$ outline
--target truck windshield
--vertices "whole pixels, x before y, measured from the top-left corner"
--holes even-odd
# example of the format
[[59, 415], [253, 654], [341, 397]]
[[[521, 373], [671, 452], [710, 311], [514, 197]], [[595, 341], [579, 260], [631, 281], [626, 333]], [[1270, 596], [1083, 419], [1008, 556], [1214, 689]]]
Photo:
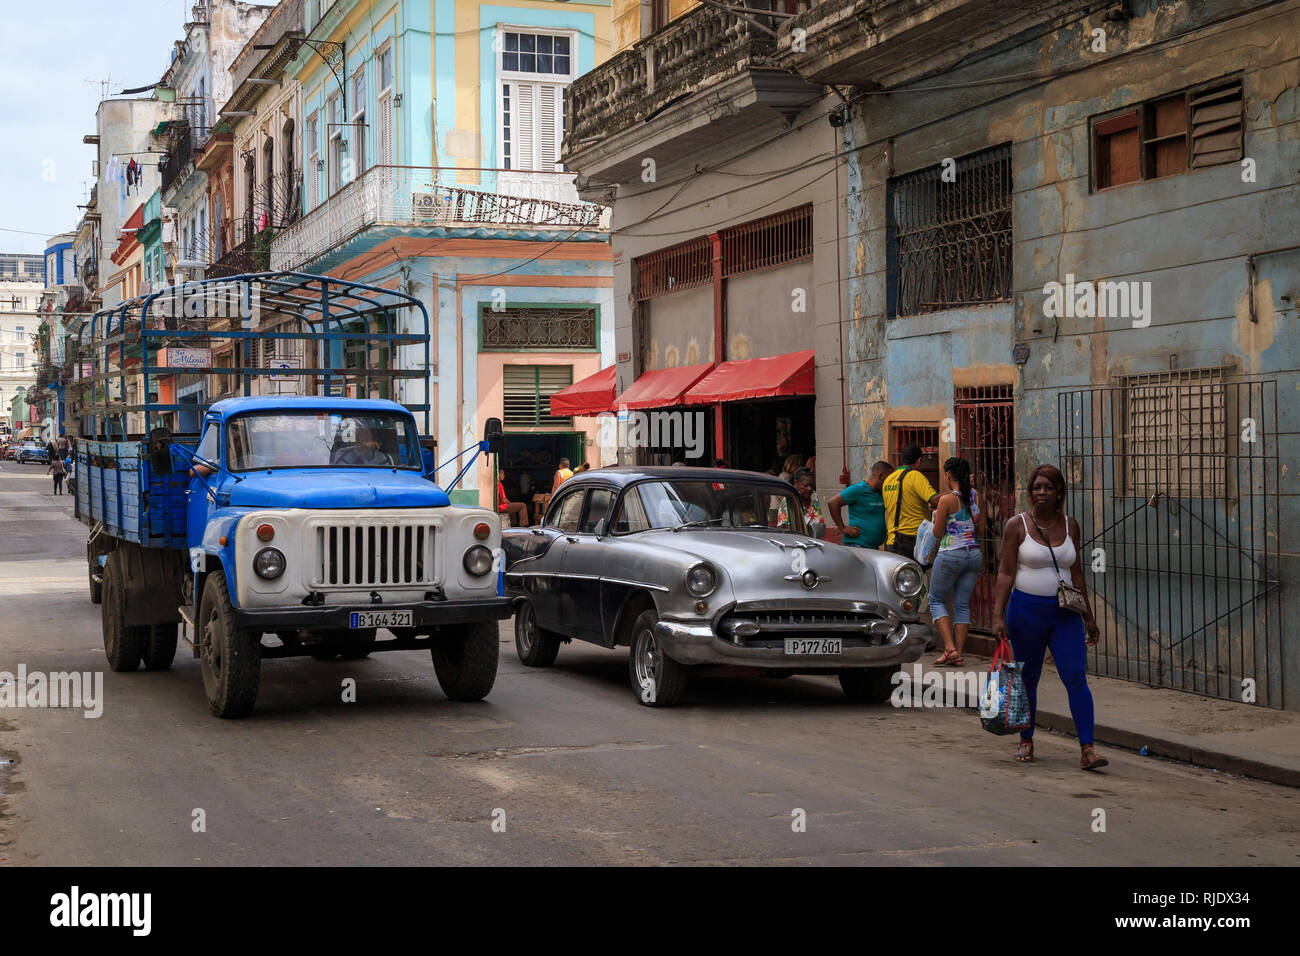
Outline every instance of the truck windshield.
[[357, 467], [421, 469], [422, 463], [415, 429], [410, 419], [398, 413], [377, 412], [355, 413], [304, 410], [291, 412], [248, 413], [234, 418], [227, 425], [227, 459], [229, 470], [235, 472], [280, 468], [326, 467]]

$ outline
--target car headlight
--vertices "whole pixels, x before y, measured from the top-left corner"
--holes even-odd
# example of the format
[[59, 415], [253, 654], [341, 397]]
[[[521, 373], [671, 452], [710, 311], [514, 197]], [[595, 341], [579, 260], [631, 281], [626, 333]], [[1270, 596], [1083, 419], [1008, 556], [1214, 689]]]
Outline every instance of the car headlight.
[[916, 598], [920, 593], [924, 584], [923, 574], [919, 566], [913, 563], [906, 562], [898, 565], [893, 574], [893, 587], [898, 594], [905, 598]]
[[253, 560], [253, 567], [256, 574], [260, 577], [268, 580], [277, 578], [285, 571], [286, 563], [284, 554], [276, 548], [264, 548], [256, 553]]
[[486, 547], [480, 545], [476, 545], [469, 548], [464, 554], [463, 565], [466, 571], [475, 576], [483, 576], [491, 571], [493, 564], [492, 552]]
[[696, 597], [705, 597], [712, 593], [717, 587], [717, 576], [711, 567], [706, 564], [698, 564], [688, 570], [685, 580], [686, 587], [689, 593]]

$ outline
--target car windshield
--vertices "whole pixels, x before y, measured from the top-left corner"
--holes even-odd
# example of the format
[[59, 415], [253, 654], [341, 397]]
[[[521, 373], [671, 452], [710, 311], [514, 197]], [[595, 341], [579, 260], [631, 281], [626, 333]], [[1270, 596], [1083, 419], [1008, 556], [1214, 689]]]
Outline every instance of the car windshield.
[[652, 529], [703, 528], [760, 528], [806, 533], [802, 506], [795, 493], [782, 484], [702, 478], [674, 478], [640, 482], [628, 489], [624, 496], [613, 527], [614, 533], [627, 533]]
[[414, 426], [409, 417], [393, 412], [344, 413], [327, 411], [304, 410], [292, 412], [269, 412], [244, 414], [232, 419], [227, 425], [227, 461], [229, 470], [235, 472], [276, 468], [317, 467], [358, 467], [420, 469], [422, 463]]

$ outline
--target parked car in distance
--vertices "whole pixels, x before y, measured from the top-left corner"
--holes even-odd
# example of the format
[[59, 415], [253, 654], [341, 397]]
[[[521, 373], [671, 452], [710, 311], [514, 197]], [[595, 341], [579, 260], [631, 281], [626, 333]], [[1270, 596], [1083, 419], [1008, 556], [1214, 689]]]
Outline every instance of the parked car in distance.
[[12, 454], [13, 460], [20, 463], [35, 462], [48, 464], [49, 460], [48, 450], [42, 442], [29, 440], [19, 443], [15, 448]]
[[563, 643], [576, 638], [607, 647], [629, 647], [629, 679], [639, 701], [653, 707], [678, 703], [693, 672], [718, 665], [772, 675], [834, 674], [851, 700], [878, 701], [888, 698], [897, 667], [918, 659], [930, 642], [932, 630], [917, 619], [926, 584], [917, 563], [890, 553], [822, 542], [808, 536], [798, 495], [790, 484], [752, 471], [675, 467], [597, 469], [572, 478], [555, 494], [540, 527], [504, 530], [502, 538], [507, 593], [514, 600], [516, 651], [526, 666], [550, 666]]

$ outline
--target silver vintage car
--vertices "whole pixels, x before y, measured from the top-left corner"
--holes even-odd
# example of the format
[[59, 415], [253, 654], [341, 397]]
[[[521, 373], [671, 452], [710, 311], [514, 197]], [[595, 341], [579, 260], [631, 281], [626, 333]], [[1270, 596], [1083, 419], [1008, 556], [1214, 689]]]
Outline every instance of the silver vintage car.
[[831, 544], [808, 536], [798, 495], [788, 483], [754, 472], [674, 466], [598, 469], [567, 480], [554, 494], [541, 527], [508, 529], [502, 535], [507, 593], [514, 599], [516, 646], [522, 662], [533, 667], [553, 664], [561, 644], [575, 638], [608, 647], [629, 646], [629, 679], [639, 701], [652, 707], [678, 703], [692, 671], [705, 667], [750, 668], [769, 675], [836, 674], [846, 695], [855, 700], [880, 701], [890, 696], [894, 671], [919, 657], [931, 641], [931, 629], [917, 619], [925, 588], [922, 570], [915, 562], [886, 552]]

